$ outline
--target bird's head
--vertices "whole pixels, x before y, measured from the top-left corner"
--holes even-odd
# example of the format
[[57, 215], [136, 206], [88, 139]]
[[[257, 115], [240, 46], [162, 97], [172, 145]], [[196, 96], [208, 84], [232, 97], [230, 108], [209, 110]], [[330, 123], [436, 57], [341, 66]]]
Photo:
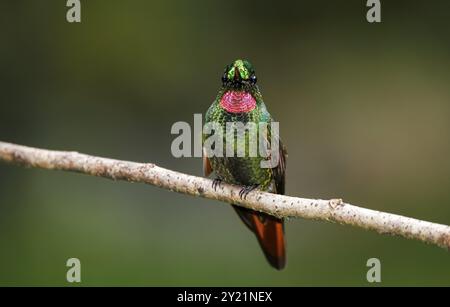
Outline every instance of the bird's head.
[[224, 73], [222, 77], [222, 83], [225, 88], [237, 90], [245, 90], [249, 91], [256, 86], [257, 78], [253, 67], [249, 61], [245, 60], [238, 59], [231, 64], [226, 66]]
[[228, 112], [233, 113], [244, 113], [252, 111], [257, 105], [257, 98], [260, 97], [259, 91], [256, 82], [257, 80], [253, 66], [247, 61], [238, 59], [226, 67], [222, 79], [222, 84], [223, 90], [221, 91], [220, 104], [221, 107]]

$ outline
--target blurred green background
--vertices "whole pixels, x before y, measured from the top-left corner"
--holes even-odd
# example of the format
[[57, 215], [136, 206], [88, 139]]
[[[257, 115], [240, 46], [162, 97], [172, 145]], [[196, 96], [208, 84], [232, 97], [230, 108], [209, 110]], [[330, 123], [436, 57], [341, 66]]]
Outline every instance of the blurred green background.
[[[201, 158], [174, 159], [170, 153], [171, 125], [177, 121], [193, 122], [193, 113], [204, 113], [217, 94], [224, 66], [236, 58], [248, 58], [256, 67], [260, 87], [270, 111], [280, 123], [282, 137], [289, 151], [287, 194], [295, 196], [326, 198], [341, 197], [354, 204], [450, 225], [450, 38], [450, 5], [448, 1], [382, 1], [382, 24], [369, 24], [366, 20], [366, 1], [108, 1], [82, 1], [82, 24], [67, 24], [65, 1], [1, 1], [0, 9], [0, 140], [45, 148], [73, 150], [108, 157], [153, 163], [189, 174], [202, 175]], [[377, 257], [382, 262], [382, 285], [450, 285], [450, 259], [448, 251], [421, 243], [329, 223], [292, 219], [287, 222], [288, 266], [283, 272], [274, 271], [266, 262], [255, 239], [228, 205], [173, 193], [146, 185], [112, 181], [78, 174], [28, 169], [0, 163], [0, 285], [66, 285], [66, 259], [76, 257], [82, 261], [82, 285], [162, 285], [197, 286], [220, 285], [236, 286], [253, 285], [366, 285], [367, 258]]]

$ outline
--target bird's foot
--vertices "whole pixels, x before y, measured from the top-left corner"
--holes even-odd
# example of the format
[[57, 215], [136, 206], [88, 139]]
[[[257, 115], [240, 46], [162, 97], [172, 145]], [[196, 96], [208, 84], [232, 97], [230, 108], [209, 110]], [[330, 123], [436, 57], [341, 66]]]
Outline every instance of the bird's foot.
[[251, 185], [249, 186], [244, 186], [239, 193], [240, 198], [242, 199], [246, 199], [246, 198], [249, 193], [259, 187], [257, 186], [259, 185]]
[[215, 192], [216, 190], [219, 185], [219, 188], [222, 181], [222, 180], [217, 178], [213, 180], [212, 187], [214, 190]]

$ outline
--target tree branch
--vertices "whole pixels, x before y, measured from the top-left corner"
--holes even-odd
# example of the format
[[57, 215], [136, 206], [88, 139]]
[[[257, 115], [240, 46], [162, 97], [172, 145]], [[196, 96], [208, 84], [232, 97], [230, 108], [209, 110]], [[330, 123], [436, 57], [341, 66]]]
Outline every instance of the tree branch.
[[250, 192], [245, 200], [238, 197], [241, 187], [222, 183], [214, 190], [210, 179], [193, 176], [162, 168], [150, 163], [140, 163], [103, 158], [74, 152], [47, 150], [0, 142], [0, 159], [8, 163], [16, 163], [24, 166], [56, 170], [72, 171], [111, 179], [145, 183], [181, 193], [236, 204], [251, 209], [265, 212], [278, 217], [298, 217], [340, 223], [378, 232], [378, 233], [396, 235], [436, 245], [450, 250], [450, 227], [445, 225], [433, 223], [388, 213], [363, 208], [345, 203], [340, 199], [325, 200], [300, 198], [255, 191]]

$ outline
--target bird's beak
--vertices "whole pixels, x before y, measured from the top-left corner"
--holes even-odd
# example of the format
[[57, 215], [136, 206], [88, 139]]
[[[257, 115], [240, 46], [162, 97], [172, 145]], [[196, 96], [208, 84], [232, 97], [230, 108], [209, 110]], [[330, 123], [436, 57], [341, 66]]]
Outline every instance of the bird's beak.
[[235, 68], [234, 73], [234, 79], [235, 81], [239, 81], [241, 79], [239, 70], [236, 66]]

